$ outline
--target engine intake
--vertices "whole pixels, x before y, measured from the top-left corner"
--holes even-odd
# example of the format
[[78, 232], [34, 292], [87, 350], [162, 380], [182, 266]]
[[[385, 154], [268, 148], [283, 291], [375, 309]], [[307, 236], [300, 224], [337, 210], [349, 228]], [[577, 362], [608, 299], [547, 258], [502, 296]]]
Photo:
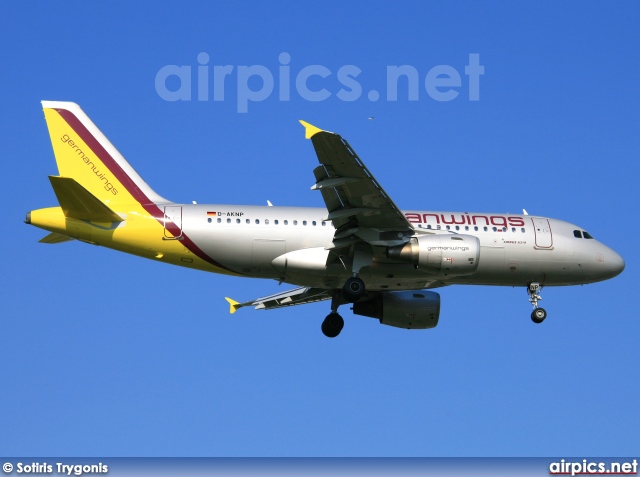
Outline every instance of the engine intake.
[[387, 258], [408, 262], [428, 271], [446, 276], [459, 276], [472, 274], [477, 270], [480, 252], [480, 244], [478, 238], [470, 235], [456, 234], [434, 234], [414, 237], [406, 244], [388, 248]]

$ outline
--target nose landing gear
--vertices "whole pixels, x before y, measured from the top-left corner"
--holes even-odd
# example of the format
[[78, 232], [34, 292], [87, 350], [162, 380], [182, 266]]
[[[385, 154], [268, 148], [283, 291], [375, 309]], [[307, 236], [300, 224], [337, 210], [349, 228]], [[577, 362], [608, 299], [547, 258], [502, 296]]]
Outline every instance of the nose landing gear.
[[537, 324], [541, 323], [545, 320], [547, 316], [547, 312], [542, 308], [538, 308], [538, 301], [542, 299], [540, 295], [542, 287], [538, 282], [534, 282], [528, 285], [527, 291], [529, 295], [529, 300], [533, 307], [533, 311], [531, 314], [531, 318], [533, 322]]

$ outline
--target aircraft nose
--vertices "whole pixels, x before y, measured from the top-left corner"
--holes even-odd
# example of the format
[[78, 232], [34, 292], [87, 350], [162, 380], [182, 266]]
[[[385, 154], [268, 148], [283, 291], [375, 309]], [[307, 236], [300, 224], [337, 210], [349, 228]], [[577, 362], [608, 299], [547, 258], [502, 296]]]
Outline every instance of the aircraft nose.
[[624, 270], [625, 266], [625, 262], [623, 258], [619, 254], [612, 250], [609, 254], [608, 260], [610, 268], [612, 272], [612, 278], [618, 275]]

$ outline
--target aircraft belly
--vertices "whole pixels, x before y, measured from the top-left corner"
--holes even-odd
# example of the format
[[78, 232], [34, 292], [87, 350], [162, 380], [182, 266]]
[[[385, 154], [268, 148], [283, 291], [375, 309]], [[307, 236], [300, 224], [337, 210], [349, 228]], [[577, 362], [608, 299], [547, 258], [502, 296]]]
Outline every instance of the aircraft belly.
[[[365, 283], [368, 290], [395, 290], [410, 289], [414, 290], [428, 288], [437, 282], [439, 287], [442, 276], [417, 269], [411, 264], [375, 263], [361, 269], [359, 276]], [[323, 268], [314, 266], [306, 269], [289, 265], [284, 269], [284, 259], [280, 257], [274, 261], [284, 280], [288, 283], [304, 286], [324, 288], [340, 288], [348, 278], [352, 276], [350, 265], [350, 260], [346, 259], [344, 264], [340, 261], [335, 261]]]

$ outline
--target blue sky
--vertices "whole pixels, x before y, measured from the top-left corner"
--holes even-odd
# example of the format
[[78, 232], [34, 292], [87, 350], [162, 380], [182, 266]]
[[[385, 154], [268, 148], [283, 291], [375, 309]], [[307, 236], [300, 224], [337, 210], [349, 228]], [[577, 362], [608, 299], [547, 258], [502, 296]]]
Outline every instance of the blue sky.
[[[640, 438], [637, 294], [638, 178], [640, 96], [637, 92], [640, 7], [635, 3], [557, 2], [415, 2], [219, 4], [205, 2], [5, 3], [0, 6], [3, 79], [1, 200], [7, 217], [0, 295], [0, 383], [0, 453], [17, 456], [557, 456], [638, 455]], [[230, 317], [224, 295], [244, 300], [283, 290], [275, 282], [234, 278], [176, 268], [76, 242], [52, 246], [36, 243], [46, 233], [22, 223], [26, 211], [57, 204], [47, 176], [57, 172], [39, 100], [76, 101], [155, 190], [175, 202], [324, 206], [320, 195], [309, 190], [317, 160], [298, 118], [344, 135], [400, 208], [454, 211], [528, 212], [575, 222], [626, 258], [626, 271], [614, 280], [582, 287], [545, 288], [543, 304], [550, 315], [542, 326], [532, 324], [525, 289], [459, 286], [441, 289], [442, 311], [438, 328], [425, 331], [396, 330], [342, 309], [347, 325], [338, 339], [327, 340], [319, 327], [328, 310], [326, 303], [268, 312], [245, 309]], [[238, 70], [260, 64], [274, 75], [275, 89], [264, 101], [249, 102], [247, 113], [238, 113]], [[165, 101], [155, 87], [156, 74], [166, 65], [189, 66], [193, 73], [192, 101]], [[234, 65], [221, 101], [197, 101], [197, 55], [208, 53], [208, 67]], [[430, 69], [445, 64], [460, 73], [459, 96], [449, 101], [434, 101], [423, 85]], [[386, 67], [412, 65], [421, 78], [418, 101], [408, 101], [406, 85], [400, 87], [397, 101], [386, 100]], [[307, 101], [294, 88], [295, 76], [309, 65], [321, 65], [332, 74], [308, 80], [309, 88], [332, 93], [326, 101]], [[337, 71], [346, 64], [358, 67], [362, 96], [352, 102], [339, 100]], [[480, 80], [479, 101], [469, 101], [469, 77], [463, 73], [471, 54], [478, 54], [485, 71]], [[278, 98], [281, 53], [290, 54], [290, 101]], [[254, 77], [248, 86], [258, 91], [263, 83]], [[373, 89], [381, 93], [378, 102], [367, 99]]]

